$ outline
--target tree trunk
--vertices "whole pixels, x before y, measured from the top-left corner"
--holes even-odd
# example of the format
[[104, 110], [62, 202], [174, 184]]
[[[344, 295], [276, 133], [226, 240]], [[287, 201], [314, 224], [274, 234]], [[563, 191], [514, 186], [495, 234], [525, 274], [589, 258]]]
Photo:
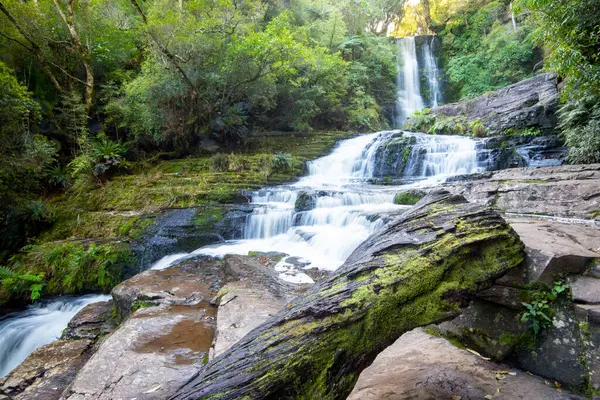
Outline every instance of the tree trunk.
[[78, 55], [84, 67], [86, 77], [85, 82], [85, 105], [88, 112], [90, 111], [93, 103], [94, 87], [94, 75], [91, 60], [91, 51], [89, 46], [84, 46], [79, 33], [76, 27], [75, 22], [74, 0], [67, 0], [66, 3], [67, 13], [64, 12], [61, 5], [58, 0], [53, 0], [58, 13], [67, 27], [72, 40], [78, 53]]
[[190, 379], [171, 399], [346, 399], [361, 371], [370, 364], [377, 354], [392, 343], [402, 334], [415, 328], [456, 316], [472, 294], [490, 286], [493, 281], [523, 261], [523, 246], [516, 234], [495, 211], [468, 203], [460, 196], [453, 196], [443, 190], [428, 195], [408, 212], [395, 218], [383, 229], [369, 238], [329, 280], [319, 285], [248, 335]]

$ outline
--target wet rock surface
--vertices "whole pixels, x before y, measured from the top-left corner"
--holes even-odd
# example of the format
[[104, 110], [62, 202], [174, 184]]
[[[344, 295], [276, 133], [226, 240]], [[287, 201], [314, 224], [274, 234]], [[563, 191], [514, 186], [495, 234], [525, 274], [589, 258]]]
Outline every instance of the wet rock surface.
[[468, 121], [481, 120], [492, 134], [497, 134], [509, 129], [524, 129], [533, 127], [548, 131], [553, 131], [557, 120], [556, 113], [559, 102], [559, 95], [556, 75], [550, 73], [544, 73], [474, 99], [442, 106], [432, 109], [432, 114], [442, 114], [448, 116], [465, 116]]
[[[600, 280], [595, 277], [592, 265], [600, 256], [600, 228], [588, 223], [577, 224], [537, 218], [509, 217], [507, 221], [517, 233], [526, 247], [526, 261], [521, 267], [513, 270], [498, 280], [491, 288], [479, 293], [476, 300], [455, 320], [443, 323], [435, 329], [444, 336], [459, 340], [463, 344], [497, 360], [509, 362], [531, 372], [573, 387], [585, 387], [588, 381], [595, 385], [600, 385], [600, 353], [594, 340], [600, 339], [600, 327], [597, 322], [596, 302], [600, 302]], [[521, 303], [533, 301], [532, 295], [538, 290], [547, 291], [558, 281], [570, 282], [571, 291], [560, 298], [553, 306], [553, 324], [535, 336], [520, 319], [525, 309]]]
[[64, 389], [74, 378], [76, 374], [88, 359], [88, 355], [92, 342], [88, 340], [59, 340], [36, 349], [27, 359], [10, 373], [7, 377], [0, 379], [0, 394], [4, 394], [15, 400], [58, 400]]
[[146, 271], [117, 286], [112, 293], [121, 317], [126, 319], [112, 335], [102, 341], [97, 351], [80, 371], [62, 398], [67, 399], [118, 399], [123, 398], [164, 399], [202, 367], [208, 357], [216, 326], [216, 308], [208, 303], [220, 285], [220, 261], [210, 258], [203, 257], [186, 261], [179, 266], [163, 270]]
[[541, 379], [527, 374], [526, 372], [488, 361], [465, 350], [458, 349], [445, 340], [428, 334], [422, 329], [417, 329], [403, 335], [391, 346], [378, 355], [372, 365], [362, 372], [348, 400], [393, 400], [482, 399], [486, 398], [511, 400], [516, 399], [534, 399], [557, 400], [579, 398], [564, 392], [560, 392], [548, 385]]

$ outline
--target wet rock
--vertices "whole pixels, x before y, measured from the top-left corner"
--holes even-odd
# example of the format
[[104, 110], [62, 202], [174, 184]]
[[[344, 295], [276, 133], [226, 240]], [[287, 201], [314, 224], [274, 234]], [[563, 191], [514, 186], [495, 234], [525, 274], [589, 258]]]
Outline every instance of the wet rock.
[[477, 146], [477, 156], [479, 165], [486, 165], [487, 171], [496, 171], [510, 168], [531, 167], [538, 167], [560, 165], [564, 162], [568, 153], [568, 148], [564, 146], [563, 140], [559, 137], [554, 135], [548, 136], [496, 136], [478, 140]]
[[[223, 211], [218, 209], [214, 220], [204, 221], [200, 225], [195, 220], [197, 215], [207, 211], [203, 209], [188, 208], [184, 209], [168, 210], [158, 217], [152, 226], [148, 228], [141, 240], [133, 247], [136, 257], [137, 263], [126, 276], [130, 277], [149, 268], [152, 264], [167, 255], [177, 253], [193, 251], [202, 246], [222, 241], [223, 237], [216, 232], [214, 225], [221, 220]], [[209, 213], [211, 217], [213, 213]]]
[[299, 192], [295, 204], [295, 212], [302, 212], [312, 210], [316, 205], [316, 201], [317, 197], [314, 193], [310, 193], [306, 191], [301, 191], [303, 192]]
[[590, 165], [570, 165], [506, 170], [464, 178], [464, 182], [454, 182], [443, 186], [451, 192], [464, 195], [469, 201], [481, 204], [492, 205], [502, 211], [508, 213], [529, 214], [588, 219], [593, 219], [600, 207], [600, 164]]
[[116, 321], [113, 317], [113, 301], [107, 301], [105, 302], [99, 302], [90, 304], [85, 307], [69, 322], [67, 327], [63, 332], [61, 339], [69, 339], [73, 340], [82, 339], [96, 340], [99, 337], [111, 333], [116, 327]]
[[224, 294], [220, 298], [217, 317], [217, 330], [211, 354], [211, 358], [218, 356], [228, 349], [248, 333], [284, 308], [289, 299], [277, 296], [267, 289], [258, 287], [247, 281], [228, 283], [220, 292]]
[[223, 399], [256, 398], [297, 398], [310, 393], [311, 398], [344, 398], [350, 392], [359, 371], [368, 365], [386, 346], [412, 327], [431, 323], [455, 316], [475, 288], [481, 289], [522, 261], [522, 247], [515, 234], [495, 212], [465, 202], [463, 198], [439, 191], [427, 196], [409, 211], [373, 235], [352, 254], [344, 265], [326, 281], [312, 287], [306, 295], [298, 298], [262, 325], [249, 333], [228, 350], [216, 358], [178, 390], [172, 399], [189, 399], [218, 397]]
[[556, 113], [559, 102], [559, 95], [556, 76], [552, 73], [545, 73], [473, 99], [445, 105], [432, 109], [432, 114], [436, 115], [441, 114], [448, 116], [465, 116], [468, 122], [480, 119], [493, 135], [511, 129], [539, 128], [550, 132], [554, 130], [557, 120]]
[[466, 346], [498, 361], [503, 361], [511, 355], [522, 334], [526, 332], [526, 325], [520, 322], [522, 312], [483, 300], [474, 299], [460, 316], [453, 320], [444, 322], [433, 328], [442, 336], [458, 340]]
[[147, 307], [163, 305], [192, 305], [204, 300], [207, 292], [211, 290], [216, 292], [222, 286], [221, 265], [220, 260], [204, 256], [182, 262], [177, 266], [162, 270], [151, 270], [143, 272], [113, 288], [112, 294], [120, 319], [125, 319], [137, 309]]
[[72, 400], [87, 399], [163, 399], [168, 397], [192, 375], [201, 369], [208, 356], [216, 328], [216, 308], [208, 303], [217, 292], [210, 287], [218, 288], [222, 278], [220, 274], [220, 261], [210, 258], [200, 257], [165, 270], [146, 271], [122, 283], [113, 290], [113, 298], [123, 318], [127, 318], [114, 333], [101, 342], [97, 351], [80, 371], [62, 398]]
[[93, 343], [88, 340], [59, 340], [36, 349], [32, 354], [6, 377], [0, 380], [0, 392], [5, 394], [16, 400], [58, 400], [64, 389], [68, 386], [87, 359], [87, 352]]
[[387, 141], [381, 143], [374, 154], [373, 171], [373, 177], [376, 178], [402, 177], [412, 152], [413, 147], [417, 140], [414, 136], [405, 136], [400, 132], [390, 136]]
[[523, 371], [512, 369], [506, 366], [487, 361], [465, 350], [458, 349], [445, 340], [428, 334], [422, 329], [417, 329], [403, 335], [392, 345], [379, 354], [371, 366], [362, 372], [348, 400], [392, 400], [482, 399], [487, 398], [511, 400], [516, 399], [538, 399], [553, 400], [578, 398], [564, 392], [558, 392], [539, 378], [529, 375]]

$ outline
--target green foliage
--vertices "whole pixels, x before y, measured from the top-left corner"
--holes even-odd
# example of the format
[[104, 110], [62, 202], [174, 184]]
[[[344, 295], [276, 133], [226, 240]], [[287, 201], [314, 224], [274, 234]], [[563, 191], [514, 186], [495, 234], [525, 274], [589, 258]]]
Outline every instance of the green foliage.
[[[25, 248], [26, 253], [22, 256], [16, 258], [11, 269], [13, 275], [8, 275], [2, 279], [2, 292], [0, 296], [0, 303], [22, 299], [24, 294], [30, 293], [30, 297], [40, 296], [42, 288], [45, 295], [76, 294], [94, 291], [108, 292], [123, 279], [126, 268], [134, 261], [131, 251], [127, 245], [122, 243], [93, 243], [63, 242], [29, 246]], [[6, 272], [6, 268], [1, 271]]]
[[476, 137], [483, 137], [488, 136], [489, 132], [488, 128], [484, 125], [482, 121], [478, 119], [477, 119], [468, 123], [468, 125], [472, 135]]
[[293, 166], [293, 161], [291, 153], [278, 153], [273, 156], [272, 161], [272, 166], [273, 172], [280, 172], [289, 171]]
[[569, 101], [559, 110], [560, 128], [570, 149], [569, 149], [568, 161], [575, 164], [584, 163], [600, 163], [600, 101], [595, 97], [587, 96], [580, 99]]
[[448, 19], [440, 34], [442, 38], [445, 58], [444, 69], [450, 88], [448, 92], [452, 100], [474, 97], [519, 81], [531, 76], [535, 63], [540, 60], [540, 55], [534, 44], [533, 28], [528, 24], [520, 21], [516, 29], [504, 18], [508, 13], [507, 2], [492, 1], [482, 5], [475, 2], [466, 4]]
[[226, 154], [222, 153], [218, 153], [211, 157], [210, 162], [210, 168], [212, 172], [223, 172], [228, 170], [229, 168], [230, 163], [229, 158]]
[[7, 267], [0, 266], [0, 285], [2, 292], [1, 296], [27, 298], [32, 301], [37, 300], [42, 294], [45, 284], [44, 278], [43, 274], [21, 274]]
[[521, 316], [521, 322], [526, 323], [533, 332], [536, 338], [540, 331], [549, 327], [552, 326], [553, 318], [553, 310], [552, 305], [555, 300], [568, 291], [569, 285], [561, 281], [556, 281], [552, 287], [548, 290], [543, 290], [537, 291], [533, 294], [531, 302], [523, 302], [522, 304], [526, 309]]

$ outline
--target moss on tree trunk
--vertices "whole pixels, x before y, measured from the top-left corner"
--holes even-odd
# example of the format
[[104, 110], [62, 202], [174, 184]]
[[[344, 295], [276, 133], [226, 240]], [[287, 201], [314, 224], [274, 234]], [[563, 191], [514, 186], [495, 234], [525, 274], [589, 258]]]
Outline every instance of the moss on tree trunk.
[[443, 192], [437, 192], [426, 197], [407, 213], [390, 223], [381, 231], [370, 237], [329, 280], [313, 288], [310, 293], [300, 298], [266, 323], [251, 332], [228, 351], [208, 365], [177, 392], [171, 399], [344, 399], [351, 390], [360, 372], [371, 363], [377, 354], [409, 330], [457, 315], [473, 293], [490, 285], [494, 280], [523, 261], [523, 248], [518, 236], [495, 211], [466, 203], [465, 199]]

